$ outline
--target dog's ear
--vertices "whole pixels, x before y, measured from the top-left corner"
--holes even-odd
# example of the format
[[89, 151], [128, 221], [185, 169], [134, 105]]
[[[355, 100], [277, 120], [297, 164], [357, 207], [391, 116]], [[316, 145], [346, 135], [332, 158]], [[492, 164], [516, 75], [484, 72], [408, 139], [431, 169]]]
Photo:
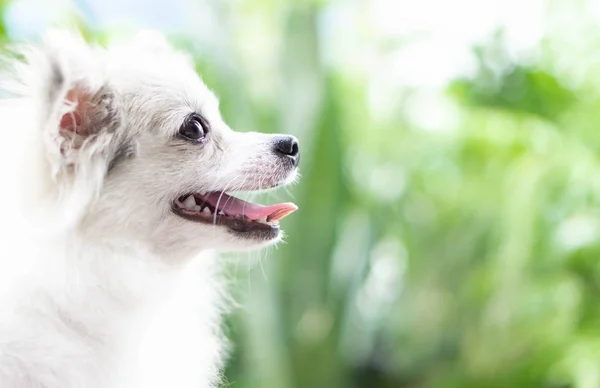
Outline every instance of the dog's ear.
[[[10, 104], [2, 106], [15, 137], [15, 146], [3, 154], [14, 153], [19, 163], [15, 168], [21, 182], [27, 182], [18, 192], [20, 212], [24, 214], [44, 213], [53, 229], [59, 225], [70, 225], [83, 215], [91, 200], [97, 196], [110, 168], [134, 152], [133, 140], [121, 124], [123, 114], [120, 110], [122, 105], [110, 81], [106, 51], [88, 46], [80, 36], [71, 32], [53, 31], [45, 36], [43, 43], [35, 46], [16, 47], [15, 60], [0, 78], [3, 91], [10, 97]], [[14, 106], [14, 113], [5, 111]]]
[[106, 141], [112, 136], [119, 124], [118, 111], [114, 102], [114, 98], [108, 87], [103, 86], [95, 90], [81, 82], [75, 82], [66, 88], [62, 100], [58, 102], [57, 112], [58, 122], [57, 134], [62, 152], [65, 156], [68, 152], [76, 152], [83, 147], [93, 147], [97, 151], [102, 151], [101, 147], [108, 145]]
[[41, 87], [37, 94], [41, 107], [43, 126], [49, 153], [54, 154], [64, 166], [77, 166], [89, 159], [103, 157], [108, 160], [114, 152], [111, 148], [112, 144], [116, 144], [116, 131], [120, 124], [120, 113], [112, 91], [102, 66], [105, 62], [101, 51], [95, 51], [84, 43], [81, 38], [63, 34], [54, 34], [47, 40], [46, 49], [42, 55], [43, 71], [39, 73]]

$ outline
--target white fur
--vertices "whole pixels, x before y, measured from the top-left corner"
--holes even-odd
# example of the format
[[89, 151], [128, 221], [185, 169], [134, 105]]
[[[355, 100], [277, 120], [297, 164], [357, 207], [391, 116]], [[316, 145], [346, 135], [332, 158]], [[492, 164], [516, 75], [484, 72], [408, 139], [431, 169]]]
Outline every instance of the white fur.
[[[173, 214], [170, 208], [173, 199], [186, 192], [257, 190], [278, 186], [294, 179], [296, 169], [282, 164], [272, 152], [273, 135], [232, 132], [221, 119], [216, 99], [195, 73], [188, 58], [172, 50], [159, 35], [142, 35], [132, 42], [106, 49], [87, 47], [80, 38], [60, 31], [47, 36], [44, 44], [22, 49], [25, 61], [9, 61], [10, 69], [2, 80], [0, 111], [1, 138], [0, 151], [0, 382], [0, 388], [38, 388], [213, 387], [218, 384], [225, 345], [218, 327], [224, 299], [218, 273], [218, 258], [211, 251], [255, 248], [277, 242], [243, 238], [228, 231], [225, 227], [191, 222]], [[174, 139], [183, 118], [192, 111], [200, 112], [211, 124], [210, 140], [202, 148]], [[60, 131], [61, 118], [82, 108], [81, 101], [70, 101], [73, 92], [94, 96], [93, 112], [79, 123], [84, 135]]]

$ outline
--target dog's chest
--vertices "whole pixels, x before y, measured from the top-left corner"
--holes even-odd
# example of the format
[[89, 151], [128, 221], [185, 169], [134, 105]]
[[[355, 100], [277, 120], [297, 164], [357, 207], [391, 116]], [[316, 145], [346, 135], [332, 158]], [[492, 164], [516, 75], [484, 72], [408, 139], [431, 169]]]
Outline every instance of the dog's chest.
[[169, 386], [203, 388], [212, 387], [218, 375], [223, 343], [218, 331], [219, 317], [219, 297], [214, 276], [208, 261], [199, 263], [199, 267], [190, 276], [165, 278], [163, 271], [155, 272], [136, 264], [123, 271], [111, 270], [110, 263], [103, 263], [101, 268], [93, 268], [89, 274], [79, 268], [76, 278], [72, 272], [66, 278], [66, 283], [55, 282], [33, 285], [25, 298], [19, 298], [23, 303], [10, 313], [12, 319], [0, 325], [0, 387], [38, 388], [148, 388]]

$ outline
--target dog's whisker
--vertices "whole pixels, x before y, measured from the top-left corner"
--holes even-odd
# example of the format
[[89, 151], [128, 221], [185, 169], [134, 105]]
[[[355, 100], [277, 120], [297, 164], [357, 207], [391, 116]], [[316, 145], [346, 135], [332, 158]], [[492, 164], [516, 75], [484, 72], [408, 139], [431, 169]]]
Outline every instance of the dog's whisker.
[[232, 182], [233, 182], [240, 177], [239, 176], [240, 175], [235, 176], [226, 184], [224, 189], [221, 192], [217, 201], [217, 203], [215, 209], [213, 220], [213, 224], [216, 225], [216, 221], [218, 213], [219, 205], [220, 201]]

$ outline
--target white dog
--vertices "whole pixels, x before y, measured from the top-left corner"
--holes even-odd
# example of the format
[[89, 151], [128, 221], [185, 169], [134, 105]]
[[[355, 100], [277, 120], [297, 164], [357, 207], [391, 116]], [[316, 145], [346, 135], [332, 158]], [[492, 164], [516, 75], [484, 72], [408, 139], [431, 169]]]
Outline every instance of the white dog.
[[264, 190], [294, 181], [299, 160], [298, 142], [291, 136], [233, 132], [220, 118], [217, 100], [196, 74], [189, 58], [175, 52], [157, 35], [145, 34], [126, 44], [105, 49], [86, 46], [81, 38], [61, 31], [48, 35], [43, 44], [19, 51], [8, 63], [0, 92], [0, 144], [0, 388], [210, 387], [217, 386], [224, 345], [218, 329], [222, 303], [218, 273], [208, 250], [242, 250], [274, 244], [281, 238], [278, 220], [297, 209], [292, 203], [263, 206], [240, 200], [224, 192]]

